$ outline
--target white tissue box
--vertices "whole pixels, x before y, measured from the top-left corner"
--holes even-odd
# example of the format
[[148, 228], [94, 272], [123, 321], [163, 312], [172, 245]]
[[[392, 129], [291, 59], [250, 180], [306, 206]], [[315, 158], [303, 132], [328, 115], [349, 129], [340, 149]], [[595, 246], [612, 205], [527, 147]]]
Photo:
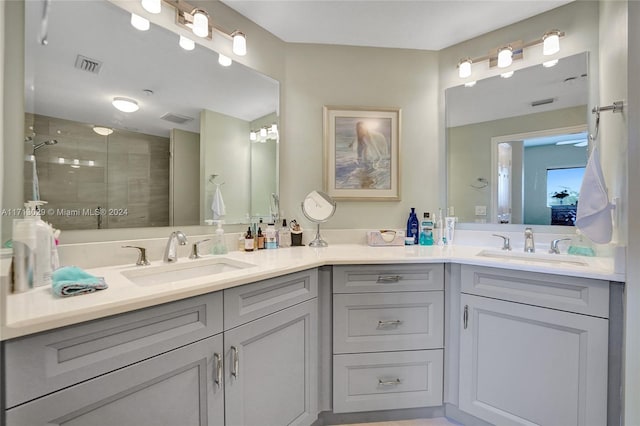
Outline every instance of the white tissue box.
[[367, 231], [367, 244], [370, 246], [403, 246], [404, 244], [405, 232], [402, 230], [379, 230]]

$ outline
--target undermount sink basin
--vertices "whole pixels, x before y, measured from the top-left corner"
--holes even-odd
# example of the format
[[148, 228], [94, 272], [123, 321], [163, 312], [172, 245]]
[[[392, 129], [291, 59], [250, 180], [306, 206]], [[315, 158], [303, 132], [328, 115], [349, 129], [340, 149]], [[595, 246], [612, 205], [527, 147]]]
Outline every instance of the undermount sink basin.
[[563, 265], [580, 266], [588, 266], [588, 264], [580, 259], [576, 259], [572, 256], [557, 254], [514, 252], [510, 251], [488, 250], [482, 250], [475, 256], [498, 259], [505, 261], [510, 261], [510, 260], [540, 263], [559, 266]]
[[216, 258], [197, 260], [182, 260], [175, 263], [152, 267], [141, 267], [134, 269], [121, 272], [129, 280], [139, 285], [154, 285], [166, 283], [175, 282], [214, 275], [226, 272], [253, 267], [255, 265], [228, 258], [216, 257]]

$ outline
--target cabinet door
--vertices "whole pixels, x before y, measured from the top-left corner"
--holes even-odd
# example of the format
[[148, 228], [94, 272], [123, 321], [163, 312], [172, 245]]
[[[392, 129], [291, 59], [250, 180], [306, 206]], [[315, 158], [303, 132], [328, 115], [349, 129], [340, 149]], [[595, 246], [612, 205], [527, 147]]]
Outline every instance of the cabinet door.
[[313, 299], [243, 325], [225, 333], [225, 410], [227, 426], [302, 425], [311, 425], [317, 418], [317, 299]]
[[222, 426], [224, 422], [224, 396], [222, 380], [217, 380], [217, 368], [223, 349], [222, 334], [215, 336], [160, 355], [40, 398], [7, 411], [6, 422], [8, 426], [39, 426], [43, 425], [88, 426], [104, 426], [108, 425], [129, 426], [151, 425], [156, 426]]
[[605, 319], [464, 294], [460, 300], [463, 316], [460, 345], [460, 409], [489, 422], [501, 425], [605, 425], [607, 417], [607, 355], [608, 323]]

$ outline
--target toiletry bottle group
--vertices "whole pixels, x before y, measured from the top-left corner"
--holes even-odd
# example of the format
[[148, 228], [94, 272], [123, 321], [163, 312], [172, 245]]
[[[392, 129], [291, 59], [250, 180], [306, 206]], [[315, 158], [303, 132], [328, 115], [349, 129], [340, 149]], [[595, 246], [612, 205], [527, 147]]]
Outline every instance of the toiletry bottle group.
[[14, 232], [13, 255], [15, 278], [14, 292], [25, 291], [40, 286], [51, 285], [53, 270], [57, 268], [57, 250], [55, 244], [55, 240], [52, 227], [42, 220], [38, 208], [45, 202], [37, 201], [29, 201], [25, 206], [25, 218], [14, 220]]

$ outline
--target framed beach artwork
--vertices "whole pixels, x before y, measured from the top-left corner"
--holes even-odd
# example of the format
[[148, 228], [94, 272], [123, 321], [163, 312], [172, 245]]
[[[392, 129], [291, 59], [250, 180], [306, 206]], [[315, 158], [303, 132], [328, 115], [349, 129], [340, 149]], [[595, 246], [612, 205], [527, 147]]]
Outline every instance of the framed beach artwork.
[[325, 192], [335, 199], [352, 200], [399, 200], [400, 190], [399, 172], [400, 134], [400, 108], [373, 108], [325, 106], [323, 111], [324, 127], [324, 180]]

